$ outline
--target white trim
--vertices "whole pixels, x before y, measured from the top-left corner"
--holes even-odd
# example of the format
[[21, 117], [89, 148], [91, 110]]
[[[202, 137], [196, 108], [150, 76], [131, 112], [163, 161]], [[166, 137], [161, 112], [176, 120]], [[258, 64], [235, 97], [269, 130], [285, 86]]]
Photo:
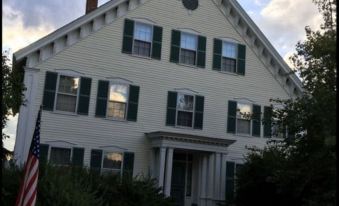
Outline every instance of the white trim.
[[153, 26], [155, 26], [157, 23], [154, 21], [148, 18], [142, 17], [131, 17], [129, 18], [133, 20], [133, 21], [141, 23], [146, 24]]
[[201, 34], [199, 31], [189, 28], [177, 28], [174, 30], [177, 30], [181, 32], [193, 35], [197, 35], [197, 36]]
[[84, 73], [80, 72], [70, 69], [55, 69], [53, 70], [59, 74], [69, 76], [76, 76], [81, 77], [79, 76], [86, 75]]
[[[123, 172], [124, 156], [124, 152], [120, 152], [113, 150], [100, 149], [102, 150], [101, 165], [100, 171], [101, 175], [104, 171], [105, 174], [106, 171], [110, 171], [112, 172], [120, 170], [119, 173], [119, 174], [122, 178]], [[107, 153], [114, 153], [121, 154], [122, 159], [121, 160], [121, 164], [120, 169], [104, 168], [103, 164], [104, 162], [104, 154]]]
[[[117, 81], [111, 80], [113, 81], [109, 81], [108, 92], [106, 106], [106, 114], [105, 118], [109, 120], [127, 121], [128, 110], [129, 100], [130, 88], [130, 84], [128, 84]], [[118, 85], [123, 85], [127, 87], [127, 91], [126, 96], [127, 96], [126, 103], [122, 102], [112, 101], [110, 101], [110, 87], [115, 84]], [[109, 103], [109, 102], [113, 102], [118, 103], [125, 104], [125, 111], [124, 118], [110, 117], [108, 117]]]
[[[55, 94], [54, 103], [53, 112], [55, 112], [65, 114], [72, 114], [76, 115], [77, 113], [80, 93], [81, 81], [81, 76], [75, 75], [66, 74], [62, 73], [57, 73], [57, 80]], [[60, 77], [61, 75], [63, 76], [75, 78], [78, 78], [79, 80], [77, 91], [77, 94], [70, 94], [59, 92]], [[75, 111], [73, 112], [65, 111], [61, 110], [57, 110], [57, 102], [58, 94], [66, 95], [71, 96], [76, 96], [76, 100]]]
[[106, 79], [108, 79], [110, 83], [116, 83], [127, 84], [131, 84], [134, 82], [127, 79], [119, 77], [115, 77], [111, 76], [113, 77], [106, 77]]
[[[183, 128], [187, 128], [194, 129], [195, 115], [195, 107], [196, 95], [190, 93], [178, 92], [177, 93], [176, 110], [176, 116], [175, 123], [175, 127]], [[193, 103], [192, 107], [193, 105], [191, 112], [190, 110], [178, 109], [178, 99], [179, 95], [190, 96], [194, 97], [193, 98]], [[179, 111], [184, 112], [188, 112], [192, 113], [192, 122], [190, 127], [186, 126], [179, 125], [177, 124], [178, 116]]]

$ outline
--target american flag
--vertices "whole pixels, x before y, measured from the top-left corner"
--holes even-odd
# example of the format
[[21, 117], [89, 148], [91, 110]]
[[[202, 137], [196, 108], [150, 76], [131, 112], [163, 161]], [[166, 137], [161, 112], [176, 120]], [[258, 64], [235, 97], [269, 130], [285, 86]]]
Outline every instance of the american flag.
[[38, 115], [34, 132], [29, 152], [27, 160], [24, 169], [24, 178], [22, 182], [21, 183], [20, 190], [16, 200], [16, 206], [34, 206], [36, 202], [37, 192], [37, 187], [39, 171], [39, 157], [40, 135], [40, 131], [41, 111], [41, 107], [38, 114]]

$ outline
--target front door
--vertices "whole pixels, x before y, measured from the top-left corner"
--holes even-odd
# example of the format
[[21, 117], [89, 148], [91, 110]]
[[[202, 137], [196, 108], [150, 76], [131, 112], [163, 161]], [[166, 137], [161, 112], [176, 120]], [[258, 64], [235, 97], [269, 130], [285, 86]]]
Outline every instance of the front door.
[[171, 197], [174, 198], [175, 202], [175, 206], [184, 206], [185, 198], [185, 191], [186, 163], [181, 161], [175, 161], [174, 159], [173, 163], [171, 189]]
[[171, 196], [175, 201], [175, 206], [184, 206], [186, 197], [187, 197], [191, 196], [191, 192], [192, 172], [192, 154], [190, 154], [186, 152], [174, 152], [173, 157], [172, 177], [171, 184]]

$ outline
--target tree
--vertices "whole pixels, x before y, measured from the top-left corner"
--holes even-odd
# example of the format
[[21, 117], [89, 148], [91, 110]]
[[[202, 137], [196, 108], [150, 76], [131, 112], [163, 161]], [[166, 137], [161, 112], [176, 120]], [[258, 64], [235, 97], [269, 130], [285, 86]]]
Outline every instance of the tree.
[[[10, 115], [14, 115], [18, 112], [19, 108], [23, 101], [23, 93], [24, 89], [23, 78], [23, 73], [21, 70], [12, 68], [9, 62], [8, 52], [6, 51], [2, 53], [2, 71], [1, 69], [2, 85], [1, 105], [2, 109], [1, 112], [2, 131], [6, 126], [7, 122]], [[9, 151], [3, 148], [3, 141], [5, 138], [9, 138], [9, 136], [2, 132], [2, 138], [1, 147], [2, 153], [1, 159], [4, 160]]]
[[249, 153], [246, 157], [246, 162], [238, 174], [236, 197], [235, 203], [239, 206], [246, 205], [335, 205], [336, 183], [336, 155], [335, 151], [336, 123], [336, 80], [337, 76], [336, 69], [336, 0], [314, 0], [323, 16], [324, 22], [320, 31], [313, 31], [306, 26], [306, 41], [296, 44], [296, 53], [291, 58], [302, 80], [304, 92], [299, 98], [286, 100], [276, 99], [272, 101], [283, 105], [283, 109], [279, 109], [272, 115], [278, 119], [281, 131], [287, 128], [289, 133], [294, 135], [279, 141], [272, 141], [263, 149], [251, 148]]

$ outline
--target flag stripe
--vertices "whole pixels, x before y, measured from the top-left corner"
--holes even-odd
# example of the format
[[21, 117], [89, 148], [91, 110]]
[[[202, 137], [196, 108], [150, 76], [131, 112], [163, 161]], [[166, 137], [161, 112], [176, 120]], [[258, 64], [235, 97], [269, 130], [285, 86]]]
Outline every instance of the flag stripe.
[[20, 189], [16, 200], [16, 206], [34, 206], [36, 202], [37, 194], [37, 188], [39, 172], [39, 156], [40, 150], [39, 152], [40, 142], [40, 133], [41, 111], [41, 107], [38, 114], [38, 115], [34, 132], [29, 152], [26, 163], [24, 167], [24, 177], [22, 182], [21, 183]]

